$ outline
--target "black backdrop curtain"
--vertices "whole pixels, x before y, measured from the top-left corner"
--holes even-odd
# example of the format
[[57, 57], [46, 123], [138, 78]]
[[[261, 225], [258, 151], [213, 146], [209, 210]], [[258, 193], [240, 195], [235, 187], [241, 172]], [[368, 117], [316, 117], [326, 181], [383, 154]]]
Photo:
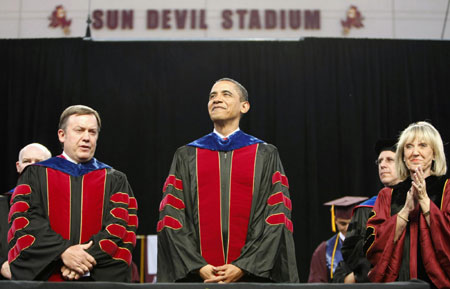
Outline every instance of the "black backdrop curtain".
[[300, 277], [304, 283], [307, 279], [311, 254], [319, 242], [331, 237], [329, 211], [321, 203], [345, 195], [373, 196], [382, 187], [378, 179], [373, 146], [379, 137], [394, 137], [412, 121], [429, 120], [437, 127], [446, 143], [450, 138], [450, 118], [447, 111], [450, 106], [450, 41], [434, 41], [343, 39], [307, 39], [296, 42], [265, 41], [211, 42], [94, 42], [77, 39], [37, 39], [33, 40], [0, 40], [0, 82], [2, 139], [0, 156], [3, 175], [0, 187], [5, 191], [13, 187], [17, 177], [14, 166], [20, 148], [29, 142], [41, 142], [55, 154], [62, 152], [56, 136], [59, 115], [66, 106], [79, 103], [91, 106], [100, 112], [104, 125], [100, 135], [96, 157], [127, 174], [139, 202], [140, 234], [155, 234], [161, 190], [176, 148], [210, 132], [213, 128], [207, 113], [208, 93], [214, 81], [225, 76], [239, 80], [250, 92], [251, 111], [242, 119], [241, 129], [277, 146], [289, 179], [293, 210], [294, 233]]

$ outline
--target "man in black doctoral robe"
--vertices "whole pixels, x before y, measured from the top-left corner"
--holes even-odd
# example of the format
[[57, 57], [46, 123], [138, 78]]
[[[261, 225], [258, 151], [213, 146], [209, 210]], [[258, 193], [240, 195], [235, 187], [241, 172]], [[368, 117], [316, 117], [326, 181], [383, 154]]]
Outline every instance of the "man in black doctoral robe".
[[214, 125], [214, 132], [178, 149], [175, 154], [169, 174], [163, 188], [163, 198], [160, 205], [160, 219], [157, 225], [158, 235], [158, 282], [174, 282], [178, 281], [226, 283], [239, 281], [298, 282], [291, 215], [292, 207], [288, 189], [289, 185], [276, 148], [239, 130], [240, 117], [250, 109], [247, 91], [243, 86], [234, 80], [225, 78], [217, 81], [212, 88], [209, 97], [208, 110]]
[[[370, 282], [368, 278], [368, 273], [371, 267], [370, 263], [366, 257], [363, 247], [366, 233], [366, 224], [374, 206], [377, 196], [374, 197], [355, 207], [353, 215], [348, 229], [346, 238], [341, 249], [344, 261], [340, 262], [333, 278], [333, 283], [357, 283]], [[377, 158], [376, 163], [378, 167], [379, 179], [385, 187], [394, 187], [399, 181], [395, 167], [395, 161], [396, 139], [379, 139], [375, 145], [375, 151]]]
[[8, 237], [9, 247], [8, 258], [13, 280], [41, 280], [58, 281], [84, 279], [98, 281], [129, 281], [131, 277], [131, 263], [132, 251], [136, 241], [137, 212], [137, 203], [130, 186], [124, 174], [95, 159], [94, 155], [101, 123], [98, 113], [89, 107], [78, 105], [67, 108], [61, 115], [58, 133], [59, 140], [63, 146], [63, 154], [59, 156], [27, 167], [23, 172], [11, 198], [11, 209], [8, 217], [10, 226]]

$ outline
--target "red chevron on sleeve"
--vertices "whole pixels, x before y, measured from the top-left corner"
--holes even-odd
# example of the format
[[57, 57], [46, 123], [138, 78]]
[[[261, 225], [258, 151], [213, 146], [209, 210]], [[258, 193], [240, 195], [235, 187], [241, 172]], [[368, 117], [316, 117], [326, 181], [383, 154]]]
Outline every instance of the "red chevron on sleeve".
[[24, 228], [29, 225], [29, 221], [27, 218], [23, 217], [18, 217], [20, 218], [17, 218], [13, 221], [11, 226], [9, 230], [7, 236], [7, 240], [9, 244], [13, 238], [16, 232], [16, 231], [20, 230]]
[[124, 243], [131, 243], [133, 246], [134, 248], [136, 245], [136, 234], [132, 231], [127, 231], [125, 238], [123, 240]]
[[35, 237], [31, 235], [25, 235], [19, 238], [18, 238], [16, 243], [13, 248], [10, 249], [8, 253], [8, 262], [11, 263], [19, 256], [22, 251], [28, 248], [34, 243], [35, 239]]
[[129, 217], [128, 210], [124, 208], [116, 207], [118, 208], [114, 208], [110, 211], [113, 216], [117, 219], [120, 219], [128, 223], [129, 219]]
[[132, 226], [137, 228], [138, 226], [138, 219], [137, 215], [133, 214], [131, 214], [129, 215], [128, 226]]
[[163, 191], [164, 192], [165, 192], [168, 186], [171, 185], [176, 189], [179, 190], [183, 190], [183, 184], [182, 180], [178, 179], [173, 175], [169, 175], [166, 180], [164, 184]]
[[266, 223], [268, 223], [270, 225], [275, 225], [284, 224], [289, 231], [293, 232], [293, 225], [292, 221], [288, 219], [284, 213], [278, 213], [280, 214], [275, 214], [270, 216], [266, 218]]
[[138, 206], [136, 198], [132, 197], [129, 198], [128, 208], [131, 209], [136, 209], [137, 211], [138, 207]]
[[106, 227], [107, 232], [111, 235], [120, 238], [123, 242], [124, 243], [131, 243], [134, 247], [136, 244], [136, 234], [132, 231], [127, 231], [124, 226], [123, 226], [116, 224], [111, 224]]
[[166, 227], [177, 230], [183, 227], [180, 221], [170, 216], [164, 216], [164, 218], [158, 222], [157, 226], [157, 230], [158, 232], [165, 228]]
[[286, 197], [282, 192], [279, 192], [272, 195], [268, 198], [267, 204], [271, 206], [273, 206], [280, 203], [284, 203], [285, 207], [289, 209], [290, 210], [292, 210], [292, 204], [290, 198]]
[[127, 232], [125, 227], [117, 224], [111, 224], [107, 226], [106, 229], [110, 235], [116, 236], [117, 237], [121, 239], [123, 239], [126, 235]]
[[28, 211], [29, 207], [30, 207], [28, 203], [23, 201], [20, 201], [15, 203], [11, 206], [10, 211], [8, 217], [8, 223], [12, 222], [11, 221], [11, 219], [14, 214]]
[[31, 193], [31, 187], [28, 185], [23, 184], [21, 185], [20, 185], [15, 188], [13, 193], [11, 197], [10, 204], [12, 204], [15, 197], [18, 196], [23, 195], [27, 195]]
[[176, 197], [171, 194], [167, 194], [160, 204], [159, 211], [162, 211], [165, 207], [165, 206], [169, 205], [179, 210], [186, 208], [184, 202], [180, 199]]
[[114, 194], [113, 194], [110, 199], [112, 203], [122, 203], [128, 205], [129, 201], [129, 195], [125, 193], [119, 192]]
[[281, 182], [282, 185], [288, 188], [289, 188], [289, 185], [287, 177], [279, 172], [280, 171], [278, 171], [274, 173], [272, 177], [272, 184], [276, 184], [277, 182]]
[[104, 239], [99, 242], [100, 248], [114, 259], [119, 260], [121, 260], [125, 262], [129, 265], [131, 264], [132, 256], [129, 250], [125, 248], [120, 247], [119, 248], [117, 244], [112, 241], [107, 239]]

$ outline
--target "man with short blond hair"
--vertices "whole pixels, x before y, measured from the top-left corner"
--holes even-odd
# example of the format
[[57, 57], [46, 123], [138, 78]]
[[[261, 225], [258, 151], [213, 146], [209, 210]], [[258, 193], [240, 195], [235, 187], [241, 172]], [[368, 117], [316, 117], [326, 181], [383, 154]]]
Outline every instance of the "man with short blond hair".
[[29, 166], [22, 174], [12, 196], [12, 206], [9, 214], [11, 227], [8, 234], [9, 248], [8, 259], [11, 269], [12, 279], [21, 280], [41, 280], [58, 281], [83, 279], [94, 281], [116, 281], [123, 282], [130, 281], [132, 252], [136, 241], [137, 215], [137, 202], [125, 175], [94, 158], [101, 122], [98, 112], [84, 105], [75, 105], [67, 108], [61, 115], [58, 136], [63, 148], [63, 154], [40, 163]]

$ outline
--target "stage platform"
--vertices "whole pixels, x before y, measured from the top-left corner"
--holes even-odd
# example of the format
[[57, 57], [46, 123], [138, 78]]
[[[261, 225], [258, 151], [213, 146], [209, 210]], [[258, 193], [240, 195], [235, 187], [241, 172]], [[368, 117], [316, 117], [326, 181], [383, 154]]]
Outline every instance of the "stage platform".
[[117, 289], [121, 288], [132, 289], [166, 289], [170, 288], [181, 289], [201, 289], [216, 288], [239, 289], [266, 289], [271, 288], [280, 289], [284, 288], [289, 289], [339, 289], [349, 288], [378, 289], [391, 289], [395, 288], [414, 289], [426, 289], [430, 288], [428, 283], [418, 280], [417, 281], [386, 283], [372, 283], [350, 284], [332, 284], [316, 283], [310, 284], [306, 283], [286, 284], [262, 283], [245, 283], [223, 284], [188, 283], [158, 283], [154, 284], [148, 283], [124, 283], [102, 282], [49, 282], [27, 281], [0, 281], [0, 289], [40, 289], [76, 289]]

